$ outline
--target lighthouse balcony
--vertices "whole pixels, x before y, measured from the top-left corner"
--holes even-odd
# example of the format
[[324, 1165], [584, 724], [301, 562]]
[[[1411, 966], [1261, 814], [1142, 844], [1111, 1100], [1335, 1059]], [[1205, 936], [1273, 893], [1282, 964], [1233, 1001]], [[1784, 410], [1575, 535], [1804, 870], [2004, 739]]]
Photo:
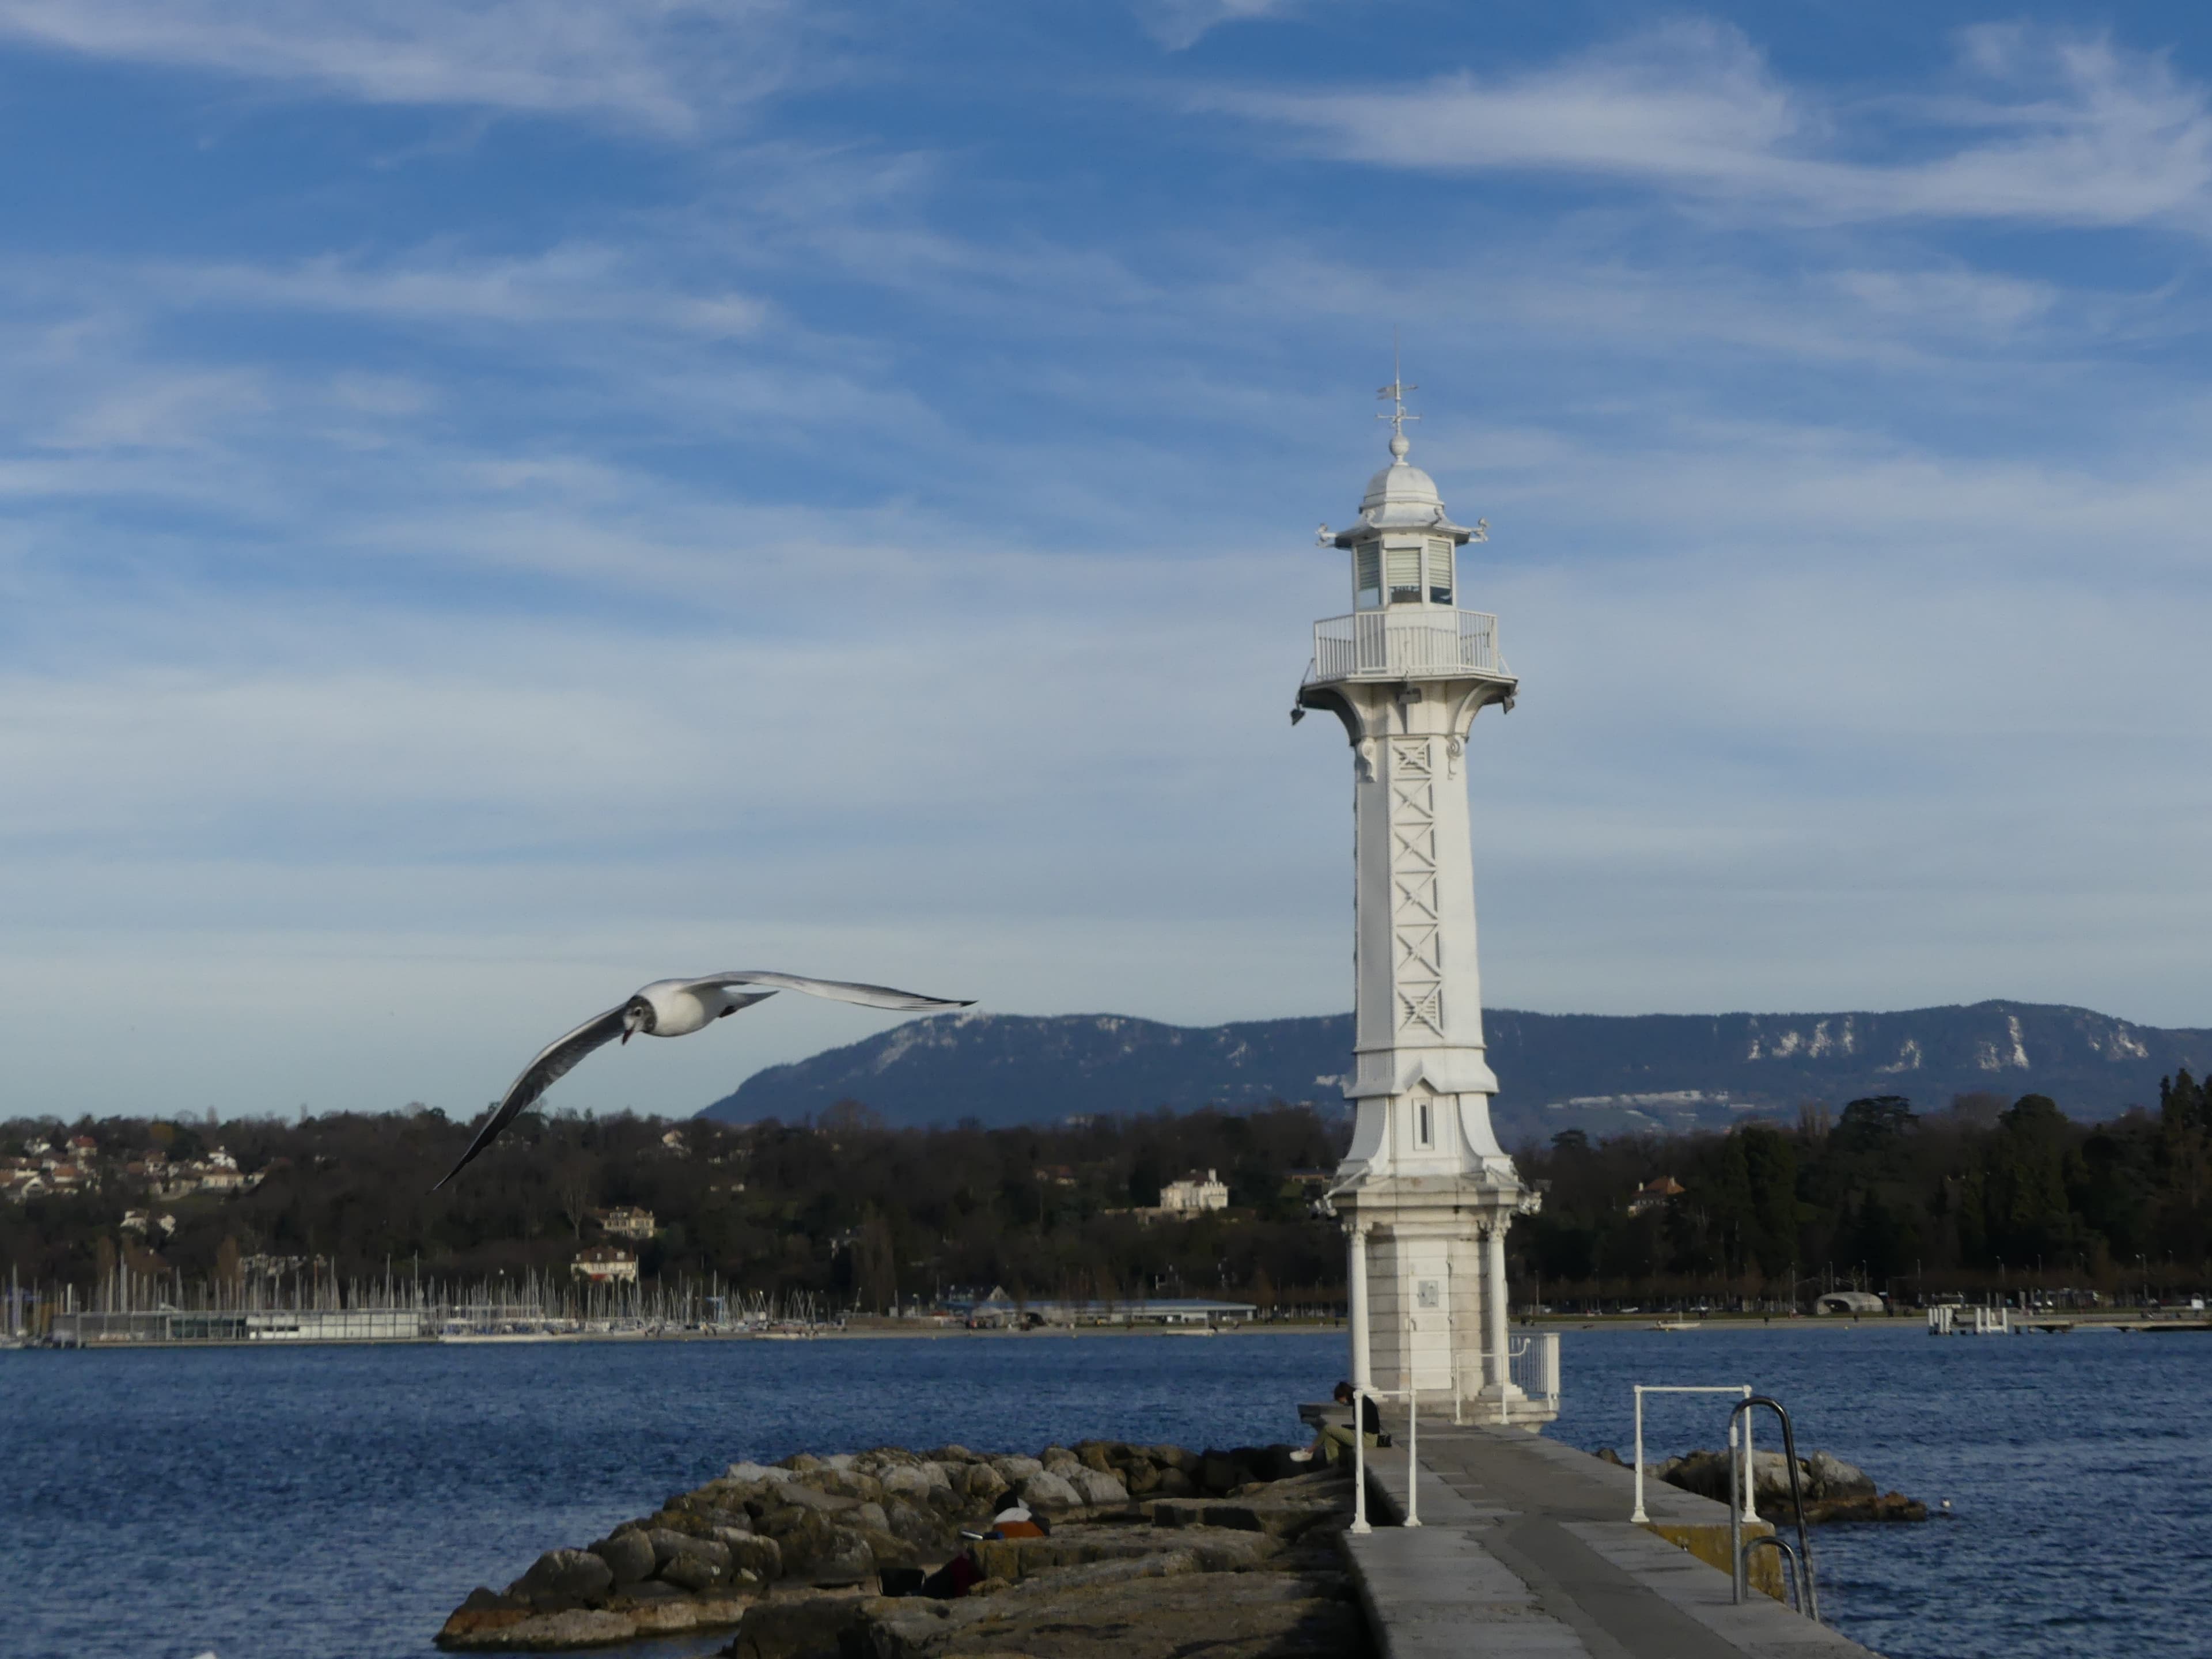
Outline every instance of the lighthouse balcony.
[[1368, 610], [1316, 623], [1310, 681], [1460, 676], [1511, 678], [1497, 648], [1497, 618], [1492, 614], [1429, 605]]

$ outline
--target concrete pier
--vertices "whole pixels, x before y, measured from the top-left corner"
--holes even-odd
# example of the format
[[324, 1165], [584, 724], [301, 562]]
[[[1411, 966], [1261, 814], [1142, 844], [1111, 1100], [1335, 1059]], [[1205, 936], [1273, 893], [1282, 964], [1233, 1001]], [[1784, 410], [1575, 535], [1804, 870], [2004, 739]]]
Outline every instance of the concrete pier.
[[1471, 1655], [1553, 1659], [1847, 1659], [1869, 1651], [1759, 1593], [1735, 1606], [1729, 1575], [1660, 1534], [1692, 1540], [1717, 1560], [1726, 1560], [1726, 1506], [1660, 1484], [1647, 1484], [1645, 1504], [1654, 1528], [1632, 1524], [1632, 1479], [1629, 1472], [1521, 1430], [1423, 1425], [1419, 1432], [1418, 1528], [1405, 1528], [1408, 1473], [1402, 1425], [1394, 1425], [1398, 1448], [1368, 1453], [1371, 1533], [1346, 1540], [1382, 1659], [1463, 1659]]

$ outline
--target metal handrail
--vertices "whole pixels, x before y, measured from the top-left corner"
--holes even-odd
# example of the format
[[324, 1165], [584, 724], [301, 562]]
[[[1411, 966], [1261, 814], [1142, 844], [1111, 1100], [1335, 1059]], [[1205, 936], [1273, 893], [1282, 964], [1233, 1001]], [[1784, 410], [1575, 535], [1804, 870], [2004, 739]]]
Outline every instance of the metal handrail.
[[[1382, 1391], [1356, 1386], [1353, 1390], [1352, 1427], [1355, 1455], [1355, 1516], [1349, 1531], [1364, 1536], [1373, 1529], [1366, 1516], [1366, 1491], [1364, 1477], [1364, 1441], [1363, 1401], [1376, 1400], [1380, 1424], [1380, 1402], [1388, 1396]], [[1418, 1392], [1410, 1389], [1405, 1391], [1408, 1409], [1407, 1509], [1403, 1528], [1420, 1528], [1423, 1524], [1418, 1516]]]
[[[1771, 1546], [1780, 1552], [1790, 1565], [1789, 1583], [1796, 1610], [1803, 1614], [1805, 1605], [1800, 1563], [1796, 1551], [1778, 1534], [1755, 1535], [1743, 1541], [1742, 1556], [1747, 1559], [1752, 1551], [1761, 1546]], [[1744, 1576], [1748, 1579], [1747, 1569]]]
[[[1750, 1395], [1731, 1407], [1729, 1423], [1729, 1441], [1732, 1462], [1737, 1455], [1737, 1418], [1761, 1406], [1773, 1411], [1781, 1424], [1803, 1575], [1800, 1613], [1816, 1624], [1820, 1623], [1816, 1582], [1804, 1515], [1804, 1505], [1792, 1423], [1787, 1410], [1776, 1399], [1763, 1395]], [[1747, 1547], [1742, 1539], [1742, 1516], [1733, 1504], [1729, 1504], [1731, 1557], [1734, 1600], [1739, 1605], [1744, 1601], [1747, 1589], [1745, 1559]], [[1741, 1471], [1747, 1491], [1755, 1479], [1755, 1467], [1747, 1467]]]
[[[1754, 1397], [1751, 1385], [1632, 1385], [1635, 1425], [1634, 1455], [1634, 1504], [1630, 1520], [1635, 1524], [1649, 1524], [1644, 1502], [1644, 1395], [1650, 1394], [1737, 1393], [1747, 1400]], [[1748, 1484], [1735, 1480], [1735, 1425], [1734, 1417], [1730, 1418], [1731, 1495], [1729, 1499], [1732, 1513], [1740, 1498], [1744, 1518], [1753, 1518], [1753, 1492]], [[1747, 1420], [1743, 1426], [1742, 1438], [1747, 1454], [1750, 1449], [1751, 1431]]]

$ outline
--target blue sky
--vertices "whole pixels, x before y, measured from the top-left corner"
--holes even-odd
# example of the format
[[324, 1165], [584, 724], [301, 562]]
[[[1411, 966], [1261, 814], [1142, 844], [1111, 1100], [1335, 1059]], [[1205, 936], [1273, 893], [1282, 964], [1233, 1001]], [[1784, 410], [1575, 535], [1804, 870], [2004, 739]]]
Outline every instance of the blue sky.
[[[1383, 458], [1371, 399], [1401, 334], [1427, 465], [1460, 520], [1492, 523], [1467, 599], [1494, 611], [1524, 695], [1472, 750], [1487, 1001], [1553, 1011], [1879, 1009], [1998, 996], [2079, 1002], [2149, 1023], [2212, 1024], [2212, 642], [2206, 253], [2212, 242], [2212, 27], [2196, 7], [1345, 3], [1169, 0], [1036, 5], [0, 0], [0, 1042], [11, 1057], [0, 1112], [479, 1107], [543, 1039], [659, 975], [755, 965], [892, 981], [1014, 1012], [1113, 1011], [1195, 1023], [1339, 1009], [1349, 1004], [1349, 760], [1334, 730], [1285, 720], [1315, 619], [1345, 608], [1343, 556], [1310, 545]], [[757, 1067], [876, 1029], [856, 1011], [782, 999], [700, 1038], [603, 1057], [563, 1085], [560, 1104], [689, 1111]]]

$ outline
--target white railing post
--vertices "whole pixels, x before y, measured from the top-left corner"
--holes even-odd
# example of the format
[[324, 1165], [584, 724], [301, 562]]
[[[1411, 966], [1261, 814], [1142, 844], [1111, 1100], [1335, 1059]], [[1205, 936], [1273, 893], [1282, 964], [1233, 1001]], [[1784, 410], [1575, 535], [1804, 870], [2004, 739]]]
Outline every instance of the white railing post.
[[1644, 1502], [1644, 1465], [1643, 1429], [1644, 1385], [1634, 1385], [1635, 1426], [1634, 1449], [1634, 1504], [1631, 1522], [1640, 1525], [1648, 1522]]
[[1355, 1516], [1349, 1530], [1354, 1534], [1364, 1535], [1371, 1533], [1372, 1528], [1366, 1517], [1366, 1491], [1364, 1479], [1364, 1401], [1371, 1395], [1364, 1387], [1355, 1386], [1352, 1404], [1352, 1431], [1355, 1455]]
[[1407, 1476], [1408, 1500], [1407, 1517], [1403, 1524], [1409, 1528], [1417, 1528], [1422, 1525], [1419, 1518], [1417, 1484], [1418, 1477], [1418, 1385], [1407, 1389], [1408, 1419]]
[[1371, 1352], [1369, 1325], [1367, 1256], [1365, 1247], [1366, 1224], [1355, 1219], [1346, 1229], [1349, 1247], [1347, 1288], [1347, 1304], [1352, 1384], [1356, 1389], [1366, 1389], [1371, 1386]]
[[[1635, 1523], [1649, 1522], [1644, 1504], [1644, 1396], [1648, 1393], [1680, 1394], [1713, 1393], [1734, 1394], [1748, 1400], [1754, 1394], [1751, 1385], [1633, 1385], [1635, 1431], [1634, 1506], [1631, 1519]], [[1746, 1471], [1741, 1495], [1730, 1493], [1729, 1508], [1739, 1510], [1746, 1522], [1757, 1519], [1753, 1504], [1754, 1481], [1752, 1471], [1751, 1441], [1747, 1430], [1743, 1439]], [[1732, 1430], [1726, 1443], [1732, 1450], [1737, 1443]]]

